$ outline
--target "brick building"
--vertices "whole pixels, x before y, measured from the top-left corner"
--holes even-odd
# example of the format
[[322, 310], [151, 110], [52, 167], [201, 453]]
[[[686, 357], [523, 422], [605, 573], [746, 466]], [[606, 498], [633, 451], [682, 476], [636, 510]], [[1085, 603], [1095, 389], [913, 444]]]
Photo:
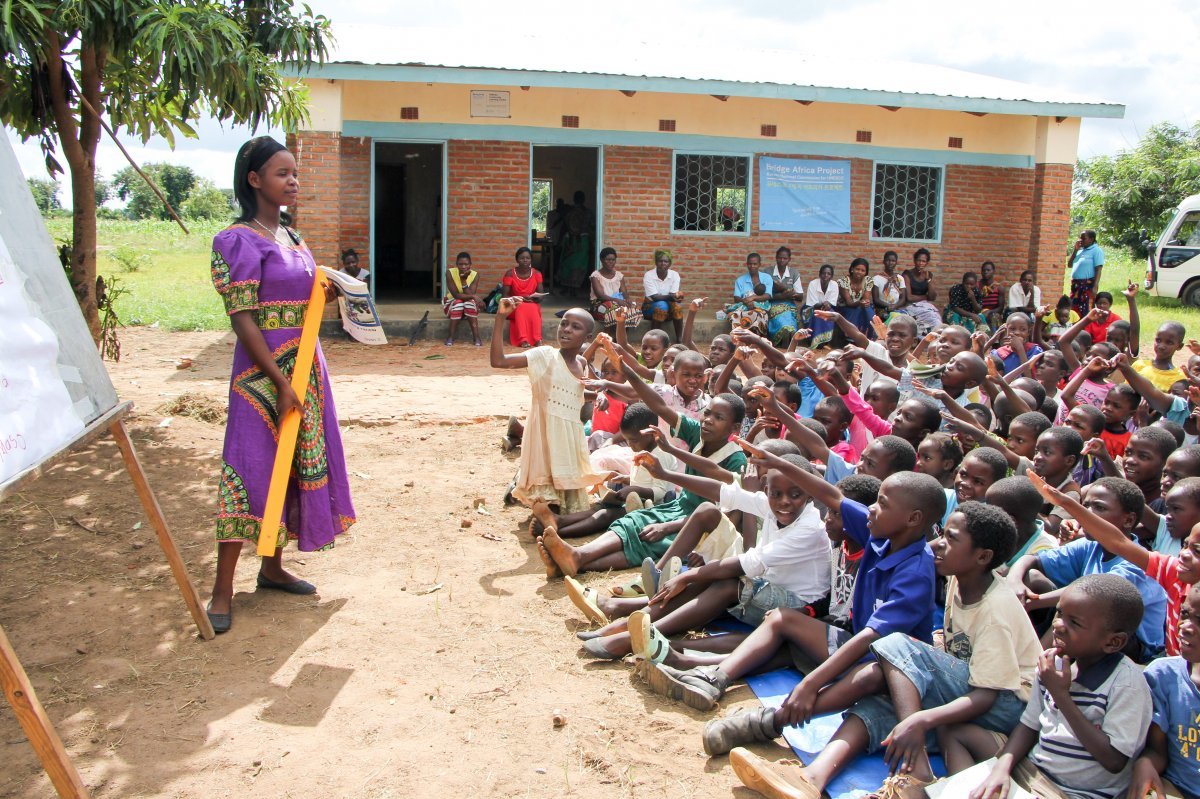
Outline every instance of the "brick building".
[[[899, 251], [902, 268], [918, 246], [930, 249], [942, 289], [989, 259], [1007, 284], [1029, 267], [1051, 294], [1062, 281], [1068, 234], [1071, 179], [1082, 117], [1122, 117], [1123, 106], [955, 70], [911, 64], [826, 63], [783, 52], [741, 53], [737, 64], [649, 48], [633, 59], [603, 52], [563, 54], [540, 46], [447, 46], [434, 35], [338, 29], [342, 49], [327, 63], [296, 74], [310, 90], [310, 127], [288, 134], [302, 170], [302, 196], [295, 215], [320, 262], [333, 263], [341, 246], [358, 250], [379, 298], [437, 297], [446, 265], [460, 249], [470, 251], [487, 287], [498, 282], [518, 246], [535, 246], [538, 265], [553, 279], [555, 243], [545, 241], [546, 216], [534, 213], [535, 195], [569, 204], [578, 190], [595, 219], [587, 268], [601, 246], [615, 246], [635, 296], [656, 247], [672, 250], [687, 294], [728, 298], [748, 251], [760, 251], [768, 265], [777, 246], [788, 245], [806, 282], [827, 262], [843, 275], [852, 257], [865, 256], [876, 269], [887, 249]], [[802, 180], [784, 187], [762, 171], [809, 161], [841, 165], [844, 183], [817, 197]], [[843, 204], [832, 220], [821, 218], [828, 200]]]

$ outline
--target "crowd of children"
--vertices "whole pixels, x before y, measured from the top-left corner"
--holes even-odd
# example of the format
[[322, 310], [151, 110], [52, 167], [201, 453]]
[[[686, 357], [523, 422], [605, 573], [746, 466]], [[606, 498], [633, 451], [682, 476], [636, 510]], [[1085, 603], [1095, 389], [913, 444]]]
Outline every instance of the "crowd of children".
[[[1041, 798], [1200, 797], [1200, 588], [1200, 444], [1200, 355], [1177, 367], [1180, 351], [1200, 349], [1177, 322], [1156, 331], [1151, 357], [1140, 356], [1136, 285], [1123, 292], [1129, 315], [1118, 319], [1105, 292], [1082, 317], [1026, 292], [1031, 306], [1001, 318], [976, 298], [974, 279], [955, 292], [953, 320], [924, 335], [910, 313], [872, 319], [867, 332], [832, 310], [817, 310], [815, 318], [843, 332], [843, 349], [807, 349], [810, 331], [798, 329], [787, 349], [744, 328], [716, 336], [704, 352], [692, 340], [693, 322], [705, 301], [692, 300], [677, 344], [653, 328], [631, 346], [620, 308], [610, 338], [583, 308], [564, 313], [555, 346], [505, 354], [498, 323], [490, 347], [493, 367], [527, 369], [533, 393], [513, 496], [533, 510], [532, 531], [549, 579], [564, 579], [568, 597], [595, 626], [577, 633], [588, 658], [633, 661], [648, 690], [706, 712], [714, 709], [731, 686], [751, 675], [791, 666], [804, 676], [782, 705], [710, 719], [700, 737], [708, 755], [726, 755], [741, 784], [770, 797], [816, 799], [860, 753], [882, 752], [891, 774], [876, 794], [893, 799], [916, 799], [938, 780], [928, 754], [939, 751], [950, 776], [984, 763], [971, 799], [1005, 799], [1013, 782]], [[829, 712], [843, 715], [834, 737], [811, 763], [775, 762], [744, 748]], [[574, 579], [582, 571], [632, 570], [604, 592]], [[742, 623], [741, 631], [704, 636], [705, 628], [728, 616]], [[501, 319], [520, 303], [511, 298], [500, 303]]]

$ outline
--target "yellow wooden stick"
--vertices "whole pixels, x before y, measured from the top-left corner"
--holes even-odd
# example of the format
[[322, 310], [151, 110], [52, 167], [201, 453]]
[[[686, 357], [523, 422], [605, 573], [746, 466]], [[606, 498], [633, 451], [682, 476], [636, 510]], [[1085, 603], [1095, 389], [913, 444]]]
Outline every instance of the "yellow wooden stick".
[[258, 539], [257, 555], [270, 558], [276, 551], [276, 541], [282, 517], [284, 502], [310, 377], [314, 363], [317, 342], [325, 301], [324, 280], [318, 270], [306, 311], [292, 378], [291, 385], [301, 403], [301, 408], [292, 410], [285, 418], [278, 420], [278, 441], [269, 488]]

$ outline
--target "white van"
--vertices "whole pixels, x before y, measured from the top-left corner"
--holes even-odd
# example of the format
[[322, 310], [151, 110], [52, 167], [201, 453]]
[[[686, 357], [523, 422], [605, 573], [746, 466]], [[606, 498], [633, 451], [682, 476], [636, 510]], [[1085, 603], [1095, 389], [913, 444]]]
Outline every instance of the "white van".
[[1170, 221], [1156, 242], [1143, 241], [1148, 253], [1145, 289], [1153, 296], [1177, 298], [1187, 305], [1200, 306], [1200, 195], [1194, 195], [1183, 200]]

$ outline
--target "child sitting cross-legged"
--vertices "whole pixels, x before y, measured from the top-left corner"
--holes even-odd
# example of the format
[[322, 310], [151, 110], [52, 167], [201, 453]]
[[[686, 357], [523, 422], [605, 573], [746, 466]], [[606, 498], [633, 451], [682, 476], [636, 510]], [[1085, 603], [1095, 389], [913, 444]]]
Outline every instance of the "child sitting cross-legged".
[[845, 498], [840, 490], [819, 477], [768, 454], [755, 460], [756, 466], [783, 472], [815, 500], [840, 510], [845, 537], [864, 547], [852, 600], [852, 631], [828, 625], [793, 608], [770, 611], [762, 624], [717, 665], [701, 666], [682, 671], [660, 664], [647, 671], [651, 689], [697, 709], [711, 710], [732, 682], [752, 673], [793, 663], [793, 653], [807, 675], [770, 719], [762, 719], [777, 736], [784, 726], [805, 722], [814, 715], [843, 710], [860, 697], [853, 679], [872, 643], [893, 632], [902, 632], [931, 643], [935, 580], [933, 556], [926, 541], [944, 513], [945, 494], [935, 478], [910, 472], [896, 473], [882, 482], [876, 502], [869, 507]]
[[1184, 796], [1193, 797], [1200, 796], [1200, 769], [1198, 765], [1196, 733], [1200, 717], [1200, 589], [1193, 585], [1188, 592], [1179, 616], [1180, 645], [1178, 656], [1156, 660], [1145, 669], [1144, 676], [1150, 687], [1153, 705], [1153, 715], [1144, 750], [1135, 762], [1128, 796], [1139, 799], [1153, 794], [1164, 799]]
[[[1106, 519], [1053, 490], [1045, 487], [1039, 487], [1047, 499], [1065, 507], [1074, 514], [1087, 535], [1106, 551], [1142, 570], [1166, 592], [1166, 651], [1169, 656], [1179, 654], [1181, 648], [1178, 631], [1181, 604], [1189, 586], [1200, 580], [1200, 525], [1191, 526], [1178, 557], [1147, 550], [1130, 538], [1123, 530]], [[1194, 521], [1200, 499], [1200, 478], [1187, 478], [1175, 484], [1168, 495], [1168, 511], [1188, 515], [1187, 521]]]
[[[1007, 579], [1028, 611], [1055, 606], [1070, 584], [1084, 575], [1098, 573], [1117, 573], [1137, 588], [1142, 597], [1144, 608], [1143, 621], [1130, 642], [1129, 655], [1145, 663], [1163, 651], [1167, 598], [1162, 587], [1149, 578], [1144, 571], [1089, 536], [1071, 541], [1057, 548], [1022, 557], [1011, 569]], [[1131, 538], [1133, 529], [1141, 519], [1145, 500], [1134, 484], [1120, 478], [1104, 477], [1084, 489], [1082, 502], [1076, 502], [1056, 490], [1046, 490], [1044, 481], [1033, 471], [1027, 475], [1046, 499], [1066, 509], [1068, 513], [1084, 510], [1116, 527], [1125, 537]], [[1077, 516], [1075, 521], [1063, 524], [1083, 523]]]
[[1142, 619], [1141, 595], [1128, 581], [1114, 574], [1089, 574], [1072, 583], [1062, 595], [1053, 625], [1053, 646], [1040, 655], [1029, 704], [1008, 739], [971, 723], [942, 729], [939, 740], [949, 772], [956, 773], [996, 755], [996, 761], [988, 777], [970, 793], [971, 799], [1003, 799], [1009, 792], [1010, 779], [1042, 799], [1094, 799], [1119, 796], [1129, 786], [1134, 759], [1142, 750], [1153, 709], [1150, 691], [1137, 665], [1121, 654]]
[[[537, 549], [550, 577], [565, 574], [571, 576], [585, 570], [622, 569], [640, 565], [646, 557], [656, 558], [665, 553], [690, 514], [702, 502], [702, 498], [683, 490], [675, 500], [654, 507], [629, 513], [611, 524], [608, 530], [597, 538], [579, 547], [569, 546], [550, 525], [537, 540]], [[745, 405], [737, 395], [724, 394], [712, 399], [703, 411], [702, 421], [698, 422], [669, 406], [651, 386], [637, 379], [629, 366], [624, 364], [625, 373], [638, 397], [671, 428], [671, 435], [684, 441], [690, 451], [679, 453], [690, 474], [703, 473], [707, 476], [730, 481], [743, 470], [747, 460], [741, 449], [729, 439], [742, 423]], [[606, 390], [612, 385], [602, 381], [588, 381], [589, 389]], [[619, 358], [613, 353], [609, 358], [615, 362]], [[606, 350], [612, 346], [605, 341]]]
[[[935, 780], [926, 751], [941, 727], [968, 721], [998, 733], [1010, 731], [1019, 721], [1027, 702], [1042, 646], [1018, 599], [992, 571], [1006, 560], [1017, 537], [1013, 522], [1003, 511], [971, 500], [954, 511], [940, 537], [931, 544], [938, 574], [948, 578], [943, 645], [930, 645], [895, 632], [870, 646], [876, 659], [853, 677], [864, 690], [880, 685], [882, 692], [865, 695], [851, 706], [833, 738], [809, 765], [797, 768], [777, 765], [742, 748], [733, 749], [729, 758], [735, 773], [746, 786], [773, 796], [818, 798], [832, 779], [858, 754], [883, 749], [892, 774], [876, 795], [903, 799], [924, 797], [924, 788]], [[745, 735], [731, 723], [737, 716], [709, 724], [710, 729], [722, 724], [728, 744], [762, 739]], [[748, 731], [757, 732], [763, 725], [741, 724]], [[751, 711], [750, 716], [771, 711]]]
[[[719, 503], [721, 510], [752, 514], [763, 521], [756, 541], [741, 554], [709, 562], [663, 582], [645, 610], [635, 611], [627, 620], [617, 620], [598, 631], [601, 636], [584, 641], [584, 649], [596, 658], [619, 659], [632, 651], [653, 662], [663, 662], [669, 651], [667, 637], [699, 628], [727, 611], [736, 618], [756, 626], [772, 608], [802, 608], [827, 599], [830, 587], [830, 547], [820, 515], [805, 491], [793, 481], [791, 475], [775, 467], [765, 471], [765, 490], [752, 493], [734, 484], [695, 475], [666, 471], [654, 456], [642, 453], [634, 460], [660, 479], [667, 480], [697, 496]], [[785, 455], [779, 459], [806, 473], [815, 473], [811, 466], [799, 455]], [[747, 446], [748, 451], [764, 454], [762, 450]]]

